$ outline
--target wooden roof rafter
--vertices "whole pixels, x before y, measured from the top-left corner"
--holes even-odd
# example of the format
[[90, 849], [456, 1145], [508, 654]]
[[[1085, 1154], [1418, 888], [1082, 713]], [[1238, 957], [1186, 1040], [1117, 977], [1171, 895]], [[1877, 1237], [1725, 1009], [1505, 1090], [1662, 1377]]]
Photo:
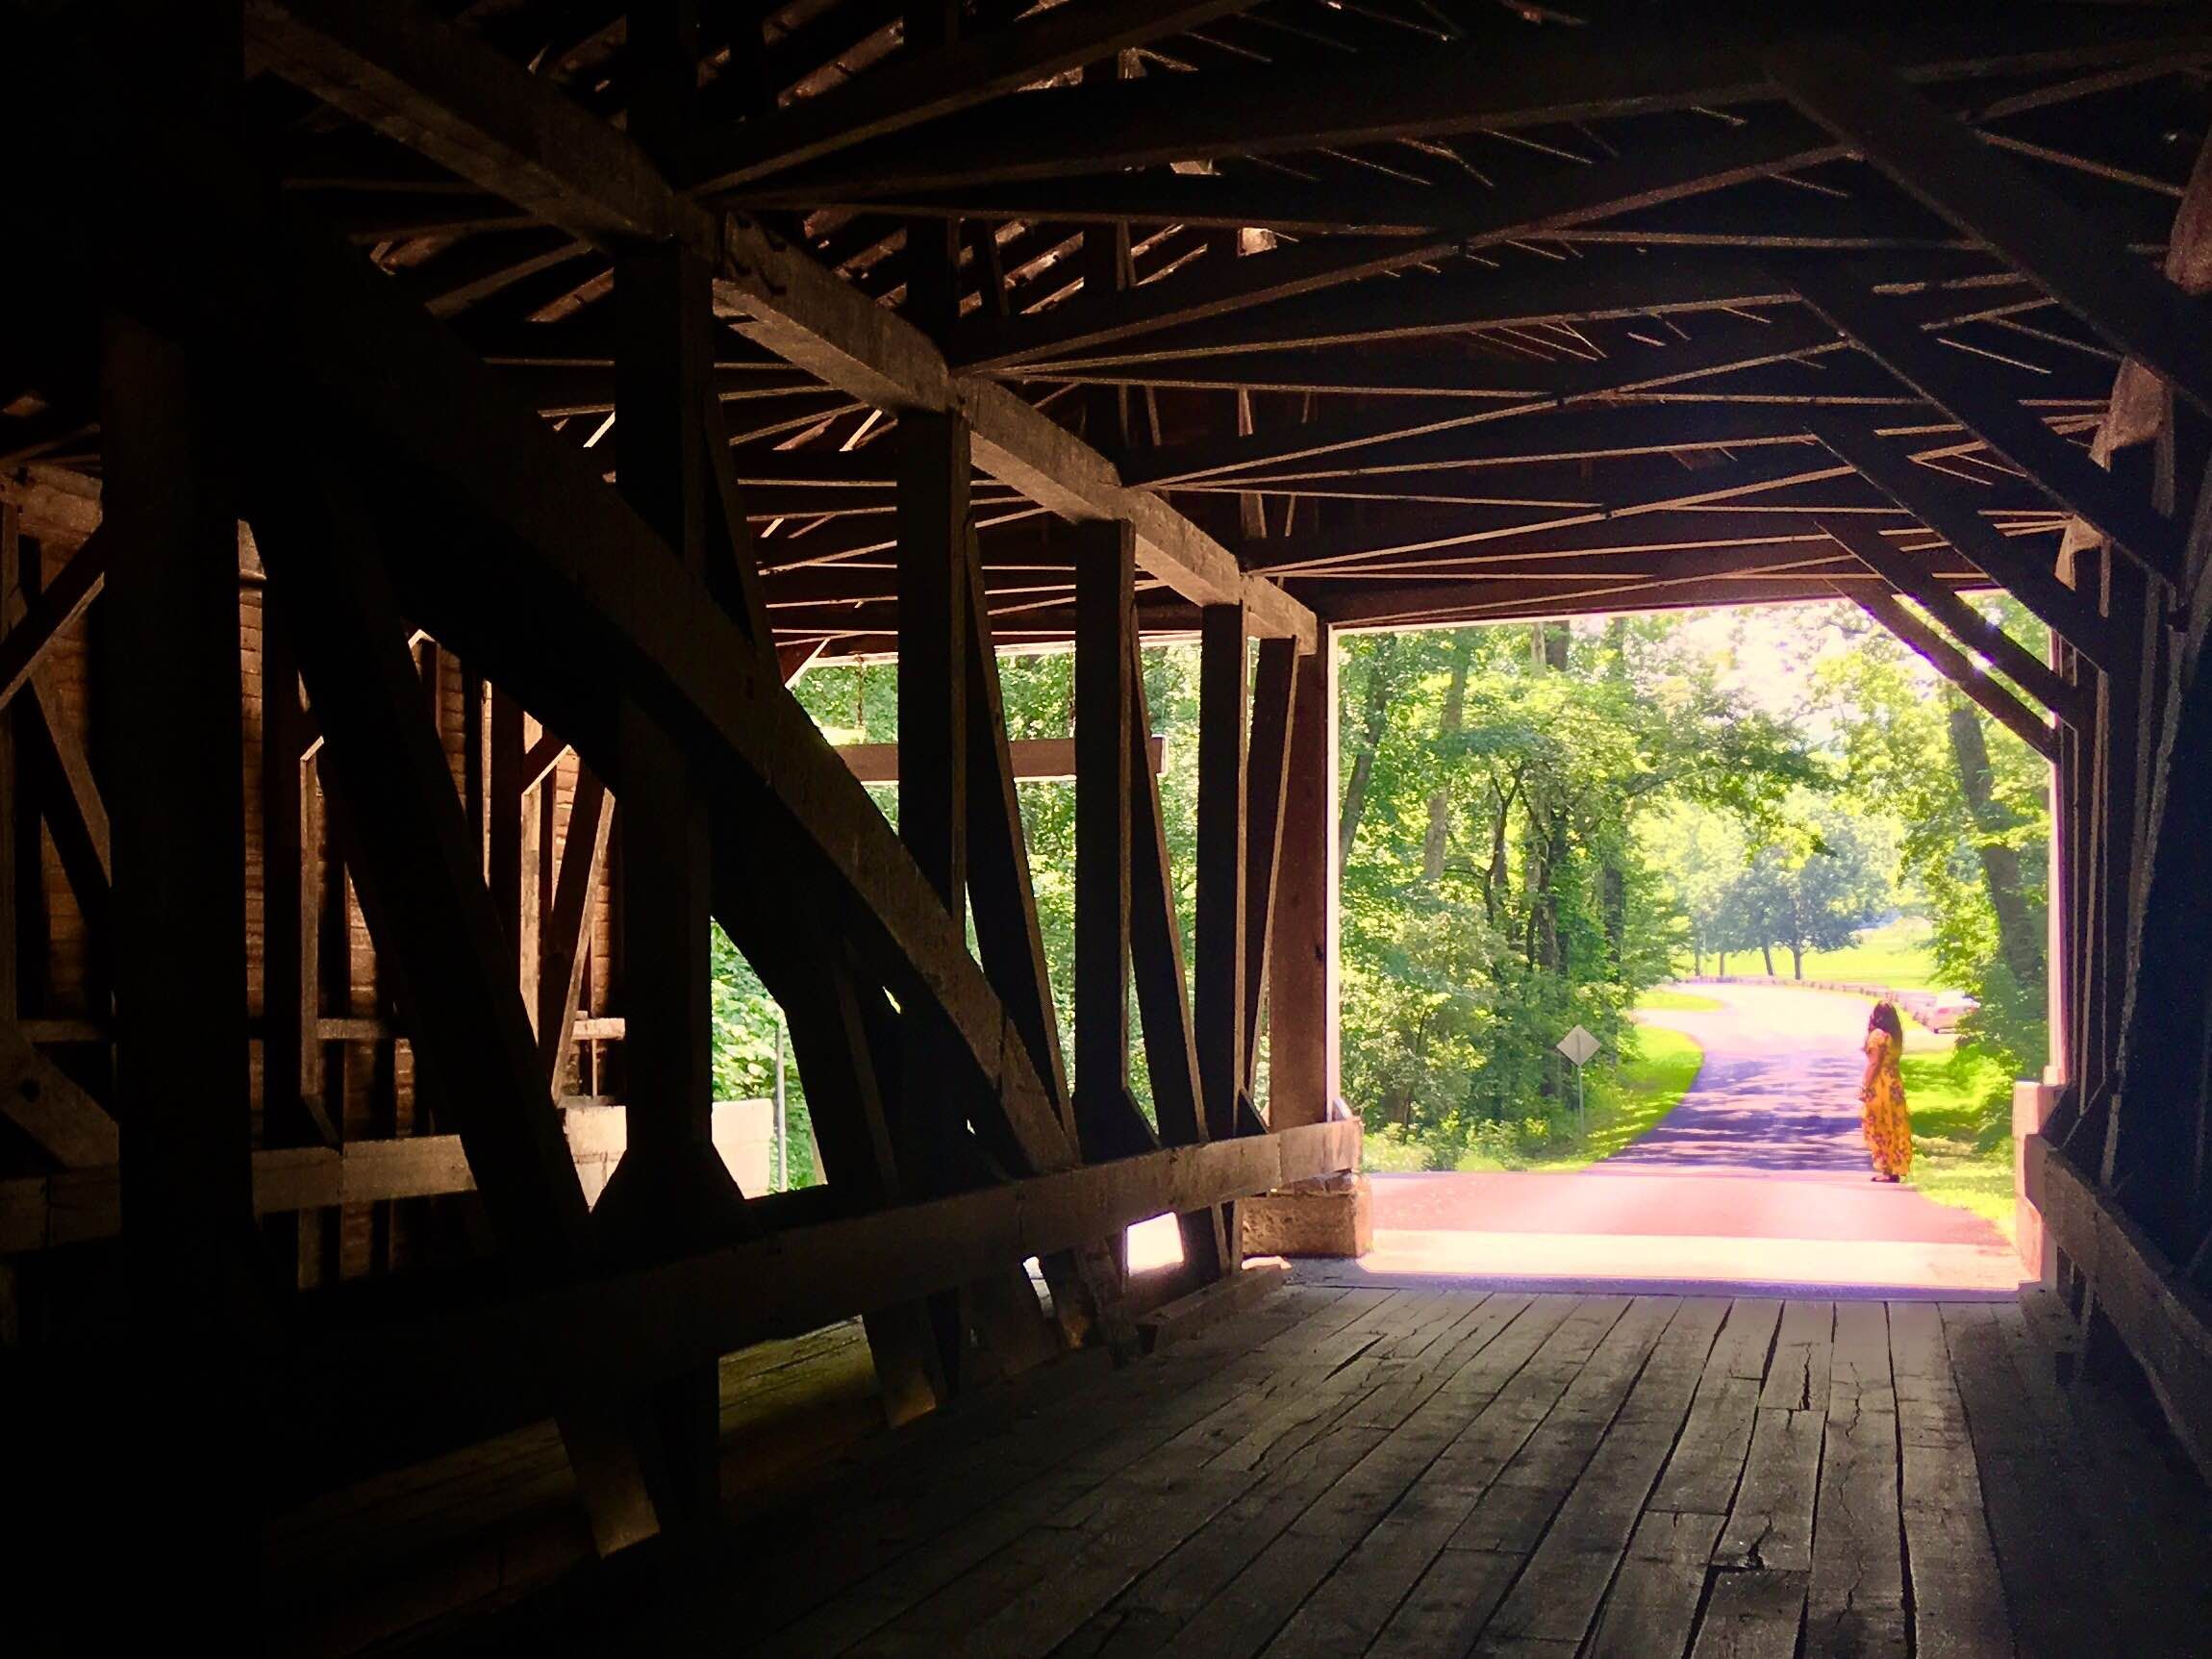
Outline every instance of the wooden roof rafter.
[[1125, 488], [1105, 459], [1000, 387], [956, 377], [928, 339], [748, 218], [712, 214], [675, 191], [627, 138], [569, 104], [481, 42], [414, 9], [351, 0], [247, 0], [248, 34], [274, 68], [316, 95], [395, 137], [479, 186], [599, 246], [634, 239], [683, 241], [714, 264], [716, 307], [739, 332], [824, 382], [881, 409], [959, 410], [974, 431], [977, 464], [1066, 517], [1126, 519], [1137, 526], [1144, 566], [1200, 603], [1243, 599], [1258, 632], [1314, 641], [1312, 616], [1271, 585], [1244, 576], [1229, 551], [1153, 494]]

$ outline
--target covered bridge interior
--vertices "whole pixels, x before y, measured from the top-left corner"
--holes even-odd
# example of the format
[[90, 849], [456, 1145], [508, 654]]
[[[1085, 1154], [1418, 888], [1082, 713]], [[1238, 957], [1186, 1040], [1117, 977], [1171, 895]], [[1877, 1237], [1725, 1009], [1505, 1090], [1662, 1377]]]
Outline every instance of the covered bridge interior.
[[[2202, 1639], [2212, 1410], [2212, 871], [2198, 842], [2212, 788], [2204, 479], [2212, 431], [2212, 25], [2193, 6], [1436, 0], [137, 0], [0, 13], [11, 256], [0, 318], [0, 1322], [10, 1649], [75, 1648], [144, 1624], [297, 1652], [404, 1639], [623, 1651], [1778, 1653], [2191, 1652]], [[1538, 1295], [1271, 1284], [1243, 1255], [1356, 1211], [1359, 1126], [1336, 1109], [1333, 636], [1343, 629], [1845, 596], [1861, 604], [2054, 763], [2058, 1037], [2023, 1173], [2050, 1249], [2019, 1307]], [[829, 1180], [797, 1192], [746, 1191], [716, 1147], [709, 926], [719, 923], [786, 1012]], [[1197, 856], [1189, 957], [1166, 848], [1138, 648], [1172, 638], [1202, 650]], [[788, 690], [811, 665], [897, 659], [896, 828]], [[1042, 769], [1074, 777], [1073, 1035], [1065, 1053], [1014, 785]], [[1043, 759], [1008, 741], [994, 664], [1005, 650], [1073, 652], [1072, 741]], [[1184, 1266], [1132, 1276], [1124, 1229], [1176, 1214]], [[1957, 596], [1997, 588], [2044, 626], [2009, 639]], [[1154, 1110], [1129, 1093], [1135, 994]]]

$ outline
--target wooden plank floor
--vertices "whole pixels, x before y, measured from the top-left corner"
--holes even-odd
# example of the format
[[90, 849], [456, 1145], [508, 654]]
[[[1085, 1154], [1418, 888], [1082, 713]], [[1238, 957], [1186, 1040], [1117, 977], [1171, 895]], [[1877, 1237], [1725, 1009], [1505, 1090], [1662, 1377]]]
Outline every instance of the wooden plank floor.
[[490, 1644], [593, 1652], [1016, 1656], [1267, 1655], [1763, 1656], [2153, 1655], [2202, 1652], [2212, 1622], [2212, 1539], [2203, 1489], [2118, 1401], [2092, 1388], [2065, 1391], [2020, 1306], [1294, 1287], [1250, 1313], [1121, 1370], [1067, 1364], [1002, 1399], [883, 1437], [837, 1481], [655, 1579], [599, 1571], [430, 1644], [461, 1652]]

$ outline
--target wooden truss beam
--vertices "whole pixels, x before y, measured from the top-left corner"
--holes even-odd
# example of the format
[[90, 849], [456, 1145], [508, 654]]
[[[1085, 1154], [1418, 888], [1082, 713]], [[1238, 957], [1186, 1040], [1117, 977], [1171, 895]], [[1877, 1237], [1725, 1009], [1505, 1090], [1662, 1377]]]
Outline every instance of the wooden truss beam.
[[1074, 694], [1076, 798], [1073, 1111], [1086, 1154], [1094, 1159], [1117, 1154], [1111, 1132], [1129, 1084], [1130, 1029], [1128, 1012], [1131, 913], [1131, 773], [1124, 761], [1131, 736], [1131, 679], [1135, 671], [1132, 538], [1123, 526], [1098, 525], [1078, 533], [1088, 544], [1076, 560]]
[[1941, 583], [1925, 557], [1898, 550], [1867, 520], [1823, 516], [1816, 519], [1821, 529], [1889, 584], [1912, 599], [1959, 641], [1981, 652], [2019, 687], [2072, 727], [2085, 731], [2094, 716], [2094, 701], [2061, 679], [2052, 668]]
[[1243, 261], [1202, 261], [1193, 271], [1115, 297], [1087, 289], [1081, 301], [1000, 321], [979, 316], [955, 333], [948, 354], [963, 365], [997, 369], [1095, 348], [1181, 324], [1199, 322], [1424, 263], [1462, 250], [1490, 246], [1723, 189], [1748, 179], [1833, 160], [1842, 150], [1811, 140], [1794, 122], [1782, 131], [1763, 127], [1606, 165], [1573, 168], [1493, 194], [1474, 212], [1455, 205], [1466, 198], [1446, 194], [1439, 233], [1409, 238], [1320, 239]]
[[2093, 663], [2108, 670], [2120, 665], [2120, 648], [2110, 627], [2090, 598], [2062, 583], [2041, 554], [2011, 541], [1981, 517], [1973, 501], [1962, 489], [1882, 439], [1873, 426], [1817, 413], [1806, 423], [1823, 444], [1874, 487], [1948, 542], [1956, 554], [2015, 596], [2034, 616]]
[[1209, 607], [1201, 612], [1196, 878], [1194, 938], [1195, 964], [1193, 1015], [1207, 1138], [1225, 1139], [1239, 1133], [1239, 1097], [1244, 1088], [1244, 1016], [1248, 972], [1245, 933], [1248, 886], [1246, 835], [1249, 691], [1246, 633], [1239, 607]]
[[[1563, 435], [1581, 426], [1559, 417], [1526, 429], [1520, 424], [1526, 417], [1802, 356], [1833, 351], [1841, 345], [1832, 327], [1798, 307], [1746, 335], [1737, 332], [1619, 360], [1547, 368], [1550, 387], [1536, 395], [1468, 413], [1451, 410], [1413, 415], [1361, 414], [1276, 428], [1247, 437], [1202, 440], [1147, 451], [1124, 464], [1128, 475], [1157, 486], [1171, 486], [1320, 459], [1385, 444], [1500, 423], [1497, 434], [1467, 435], [1471, 454], [1479, 456], [1526, 430]], [[1676, 443], [1652, 442], [1652, 452], [1674, 452], [1697, 442], [1697, 421], [1675, 409], [1612, 411], [1611, 430], [1648, 434], [1654, 440], [1679, 428]], [[1800, 425], [1794, 411], [1753, 408], [1722, 415], [1715, 423], [1741, 441], [1761, 437], [1795, 438]], [[1601, 415], [1596, 431], [1609, 430]]]
[[1314, 655], [1297, 664], [1287, 725], [1280, 845], [1269, 922], [1268, 993], [1269, 1128], [1277, 1134], [1294, 1125], [1322, 1123], [1335, 1112], [1339, 1092], [1338, 937], [1339, 932], [1337, 649], [1331, 633]]
[[1955, 356], [1942, 351], [1862, 289], [1807, 266], [1792, 270], [1791, 281], [1805, 300], [1864, 350], [1966, 427], [2059, 502], [2115, 541], [2151, 574], [2177, 583], [2182, 573], [2180, 531], [2156, 512], [2144, 492], [2101, 468], [2018, 403], [1992, 390]]
[[301, 1438], [322, 1442], [355, 1411], [370, 1421], [417, 1402], [456, 1415], [543, 1395], [549, 1382], [588, 1395], [618, 1393], [753, 1343], [805, 1332], [873, 1307], [892, 1305], [980, 1278], [1026, 1258], [1066, 1250], [1165, 1211], [1186, 1212], [1358, 1167], [1360, 1125], [1348, 1120], [1198, 1146], [1176, 1147], [779, 1234], [411, 1328], [334, 1338], [279, 1364], [273, 1397], [313, 1403], [290, 1427]]
[[[1017, 782], [1072, 782], [1076, 777], [1075, 746], [1073, 739], [1009, 739], [1006, 746], [1009, 776]], [[899, 781], [899, 756], [897, 743], [860, 743], [840, 745], [836, 751], [858, 781], [868, 784], [896, 785]], [[1158, 773], [1165, 765], [1165, 738], [1155, 733], [1147, 740], [1152, 769]]]
[[537, 1031], [540, 1063], [549, 1086], [558, 1093], [571, 1050], [591, 931], [606, 860], [614, 813], [605, 786], [591, 770], [579, 765], [555, 884], [553, 907], [542, 927]]
[[33, 677], [59, 636], [81, 616], [104, 588], [109, 566], [112, 539], [95, 530], [57, 575], [27, 607], [23, 616], [11, 621], [5, 637], [0, 639], [0, 708], [5, 708]]
[[[362, 529], [366, 517], [327, 474], [320, 455], [274, 433], [269, 471], [251, 496], [261, 544], [325, 740], [323, 761], [360, 856], [348, 864], [374, 937], [404, 986], [415, 1043], [459, 1126], [491, 1219], [517, 1283], [546, 1286], [574, 1278], [591, 1267], [595, 1250], [581, 1184], [554, 1114], [516, 979], [443, 754], [425, 720], [397, 602]], [[610, 1552], [655, 1535], [661, 1524], [645, 1478], [653, 1460], [649, 1438], [620, 1426], [605, 1409], [566, 1404], [561, 1426], [601, 1550]]]
[[[1601, 568], [1604, 556], [1772, 547], [1822, 540], [1817, 513], [1845, 511], [1842, 501], [1795, 509], [1745, 511], [1742, 498], [1724, 498], [1712, 508], [1623, 507], [1609, 516], [1600, 511], [1529, 523], [1463, 518], [1457, 512], [1412, 517], [1392, 540], [1373, 532], [1328, 532], [1250, 543], [1254, 566], [1279, 570], [1289, 581], [1354, 581], [1377, 575], [1395, 580], [1423, 576], [1575, 575]], [[1925, 546], [1935, 540], [1901, 515], [1867, 512], [1888, 538]], [[1978, 575], [1970, 562], [1947, 557], [1946, 580]], [[2057, 524], [2031, 520], [2039, 534], [2055, 538]], [[2016, 532], [1992, 527], [1992, 535], [2006, 540]]]
[[1833, 586], [1873, 587], [1880, 581], [1823, 535], [1815, 541], [1670, 549], [1652, 554], [1594, 556], [1562, 573], [1538, 566], [1452, 577], [1369, 584], [1342, 598], [1321, 591], [1317, 597], [1333, 625], [1371, 627], [1415, 624], [1425, 616], [1441, 620], [1499, 619], [1660, 608], [1687, 604], [1749, 603], [1776, 597], [1834, 598]]
[[1004, 28], [913, 54], [701, 142], [687, 172], [691, 188], [702, 193], [719, 192], [961, 111], [1085, 64], [1112, 60], [1117, 54], [1193, 28], [1248, 6], [1252, 0], [1109, 0], [1033, 13]]
[[716, 309], [737, 331], [821, 381], [881, 409], [962, 414], [973, 433], [976, 465], [1048, 509], [1073, 520], [1126, 520], [1136, 526], [1142, 566], [1196, 603], [1246, 602], [1262, 633], [1289, 633], [1311, 648], [1313, 617], [1266, 581], [1246, 578], [1228, 550], [1155, 496], [1125, 488], [1106, 459], [1001, 387], [954, 377], [929, 339], [758, 224], [739, 215], [717, 215], [677, 194], [636, 143], [470, 35], [408, 5], [348, 0], [248, 0], [248, 34], [279, 73], [469, 180], [606, 248], [629, 239], [674, 239], [713, 263]]
[[1280, 856], [1283, 844], [1296, 704], [1296, 677], [1319, 666], [1301, 660], [1283, 641], [1263, 641], [1259, 647], [1253, 686], [1250, 738], [1247, 754], [1245, 956], [1242, 1086], [1248, 1097], [1255, 1089], [1261, 1020], [1269, 971]]
[[[1747, 20], [1724, 45], [1687, 43], [1678, 30], [1663, 27], [1529, 31], [1511, 42], [1486, 38], [1312, 68], [1212, 72], [1037, 92], [890, 142], [873, 143], [832, 164], [798, 169], [777, 184], [811, 200], [838, 200], [872, 189], [876, 193], [1097, 174], [1223, 156], [1331, 148], [1772, 99], [1761, 49], [1808, 26], [1800, 7]], [[1842, 13], [1881, 60], [1916, 81], [2100, 64], [2205, 48], [2183, 31], [2023, 16], [1981, 0], [1946, 7], [1940, 14], [1886, 0]], [[1002, 141], [1010, 129], [1022, 133], [1018, 145]]]
[[[1631, 258], [1604, 254], [1554, 270], [1502, 280], [1488, 272], [1445, 274], [1433, 280], [1386, 284], [1352, 307], [1331, 293], [1314, 295], [1160, 333], [1120, 348], [1021, 365], [1020, 374], [1050, 378], [1056, 370], [1199, 361], [1249, 353], [1416, 341], [1441, 335], [1581, 321], [1628, 319], [1722, 308], [1760, 308], [1796, 302], [1797, 290], [1768, 265], [1737, 256], [1685, 250], [1663, 250]], [[1916, 292], [1956, 285], [2007, 289], [2025, 288], [2024, 279], [2007, 270], [1992, 271], [1989, 257], [1977, 252], [1917, 256], [1911, 266], [1884, 264], [1873, 272], [1877, 292]]]
[[1779, 48], [1767, 59], [1768, 70], [1791, 100], [1927, 206], [2026, 273], [2118, 349], [2159, 373], [2200, 409], [2212, 410], [2212, 313], [2030, 174], [1863, 52], [1837, 39]]
[[2154, 1395], [2186, 1452], [2201, 1474], [2212, 1479], [2212, 1305], [2191, 1280], [2187, 1267], [2177, 1265], [2098, 1181], [2042, 1135], [2027, 1137], [2023, 1151], [2026, 1190], [2055, 1243], [2092, 1288], [2098, 1307], [2143, 1367]]
[[0, 1021], [0, 1111], [63, 1168], [73, 1169], [115, 1164], [119, 1151], [119, 1131], [114, 1118], [37, 1047], [14, 1020]]
[[2050, 727], [2009, 691], [1994, 683], [1972, 660], [1887, 592], [1836, 586], [1836, 594], [1852, 600], [1953, 684], [1972, 700], [2049, 761], [2056, 758], [2056, 744]]
[[973, 855], [969, 864], [968, 896], [981, 960], [1072, 1134], [1075, 1130], [1058, 1025], [1016, 785], [1019, 774], [1007, 734], [997, 659], [991, 647], [989, 618], [970, 537], [962, 588], [968, 611], [968, 832]]
[[[1216, 1140], [1208, 1106], [1158, 779], [1143, 762], [1141, 748], [1132, 743], [1125, 748], [1124, 767], [1130, 797], [1131, 882], [1130, 959], [1161, 1142], [1169, 1145], [1194, 1145]], [[1240, 1248], [1234, 1213], [1227, 1205], [1181, 1211], [1178, 1220], [1186, 1264], [1202, 1279], [1213, 1279], [1234, 1269]], [[1132, 623], [1129, 638], [1130, 733], [1144, 733], [1148, 724], [1141, 641]]]
[[[393, 465], [412, 469], [451, 506], [437, 527], [394, 526], [386, 545], [413, 616], [527, 696], [620, 794], [620, 759], [604, 695], [617, 688], [669, 720], [710, 780], [717, 820], [799, 868], [826, 877], [863, 955], [907, 1006], [936, 1004], [962, 1038], [962, 1056], [996, 1105], [1002, 1147], [1017, 1168], [1059, 1168], [1074, 1155], [1020, 1044], [1005, 1042], [1004, 1015], [938, 898], [890, 835], [876, 808], [702, 583], [684, 570], [573, 450], [517, 404], [488, 368], [434, 325], [394, 308], [381, 284], [353, 259], [304, 234], [277, 239], [261, 269], [285, 271], [282, 289], [257, 293], [265, 325], [288, 332], [316, 405], [379, 436]], [[540, 597], [537, 641], [526, 650], [512, 633], [512, 593], [519, 581]], [[513, 465], [482, 465], [487, 443]]]

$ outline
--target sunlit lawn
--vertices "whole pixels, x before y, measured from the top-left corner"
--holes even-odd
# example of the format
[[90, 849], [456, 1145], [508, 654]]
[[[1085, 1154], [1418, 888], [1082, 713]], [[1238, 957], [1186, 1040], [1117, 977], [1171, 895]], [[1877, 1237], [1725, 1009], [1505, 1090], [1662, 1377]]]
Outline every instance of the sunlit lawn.
[[2009, 1077], [2003, 1066], [1985, 1055], [1959, 1052], [1947, 1045], [1915, 1053], [1909, 1044], [1900, 1064], [1914, 1130], [1915, 1158], [1910, 1184], [1935, 1201], [1968, 1210], [1994, 1222], [2008, 1239], [2014, 1234], [2013, 1147], [2010, 1136]]
[[[1636, 1037], [1637, 1055], [1623, 1060], [1611, 1082], [1590, 1099], [1587, 1133], [1579, 1139], [1571, 1134], [1521, 1153], [1503, 1156], [1474, 1149], [1461, 1155], [1453, 1168], [1463, 1171], [1520, 1169], [1551, 1172], [1571, 1172], [1618, 1151], [1659, 1122], [1694, 1085], [1704, 1057], [1700, 1045], [1681, 1034], [1651, 1025], [1639, 1025]], [[1420, 1164], [1381, 1163], [1370, 1159], [1369, 1168], [1420, 1168]]]
[[[1803, 970], [1806, 978], [1845, 981], [1898, 990], [1926, 989], [1935, 986], [1935, 967], [1929, 946], [1927, 922], [1918, 917], [1905, 917], [1879, 928], [1866, 930], [1856, 946], [1829, 952], [1807, 952]], [[1785, 976], [1789, 971], [1787, 957], [1777, 952], [1777, 967]]]

